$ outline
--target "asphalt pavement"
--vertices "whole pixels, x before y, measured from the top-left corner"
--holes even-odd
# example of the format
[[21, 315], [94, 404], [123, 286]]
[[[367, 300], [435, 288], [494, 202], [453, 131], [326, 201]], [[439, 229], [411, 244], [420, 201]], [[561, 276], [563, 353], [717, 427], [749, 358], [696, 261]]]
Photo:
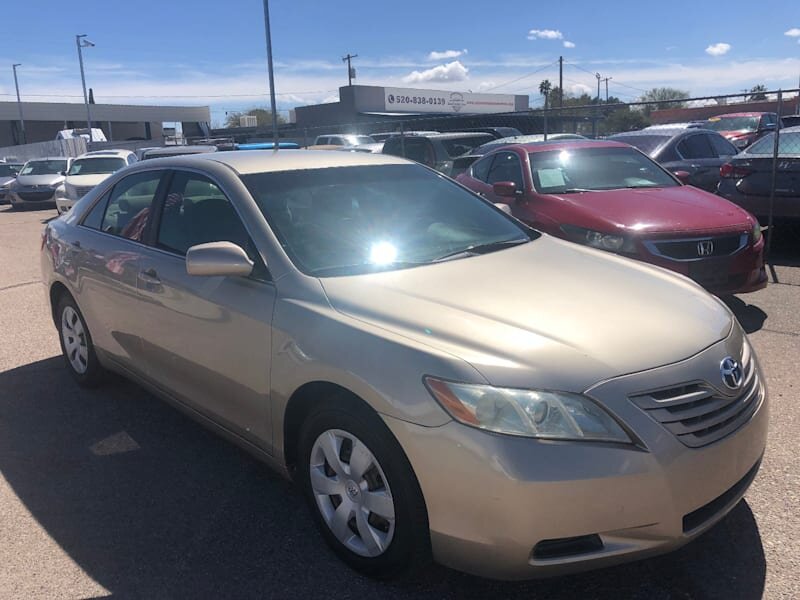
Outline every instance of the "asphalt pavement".
[[[762, 291], [728, 300], [750, 335], [765, 371], [771, 397], [771, 428], [768, 448], [758, 477], [745, 498], [723, 521], [697, 540], [672, 554], [628, 565], [566, 577], [519, 583], [494, 582], [435, 567], [416, 580], [387, 583], [364, 578], [347, 569], [325, 546], [298, 491], [259, 462], [133, 384], [117, 377], [98, 390], [80, 390], [66, 372], [40, 280], [39, 263], [40, 234], [45, 220], [56, 215], [52, 210], [17, 212], [0, 205], [0, 599], [11, 598], [344, 598], [707, 599], [800, 598], [800, 405], [800, 263], [783, 257], [774, 269], [778, 281]], [[547, 506], [531, 506], [531, 510], [547, 512]]]

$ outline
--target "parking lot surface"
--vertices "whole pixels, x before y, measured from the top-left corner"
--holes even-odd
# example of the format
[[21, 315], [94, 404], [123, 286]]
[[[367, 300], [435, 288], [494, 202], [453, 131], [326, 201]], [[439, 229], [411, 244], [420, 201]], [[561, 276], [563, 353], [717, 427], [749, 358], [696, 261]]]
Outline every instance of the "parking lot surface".
[[[773, 269], [778, 281], [760, 292], [728, 300], [750, 335], [764, 369], [771, 395], [771, 432], [761, 472], [746, 497], [720, 524], [678, 552], [633, 564], [567, 577], [518, 583], [487, 581], [434, 566], [418, 580], [384, 583], [364, 578], [347, 569], [325, 546], [298, 491], [254, 459], [133, 384], [116, 378], [98, 390], [78, 389], [65, 369], [40, 280], [38, 251], [42, 226], [56, 211], [15, 212], [0, 206], [0, 584], [0, 598], [180, 598], [184, 597], [277, 598], [582, 598], [701, 599], [800, 598], [800, 441], [800, 407], [798, 403], [800, 369], [800, 262], [783, 258]], [[531, 510], [548, 511], [546, 506], [531, 506]]]

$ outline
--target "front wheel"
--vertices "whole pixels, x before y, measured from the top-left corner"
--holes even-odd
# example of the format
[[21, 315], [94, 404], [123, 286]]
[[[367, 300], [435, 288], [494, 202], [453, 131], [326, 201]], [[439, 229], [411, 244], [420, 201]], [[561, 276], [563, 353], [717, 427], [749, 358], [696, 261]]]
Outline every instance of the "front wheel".
[[298, 475], [320, 531], [336, 554], [350, 566], [368, 575], [382, 578], [396, 576], [426, 565], [430, 556], [429, 534], [426, 510], [419, 485], [401, 448], [379, 417], [364, 409], [355, 414], [341, 409], [325, 409], [311, 414], [304, 424], [300, 439]]
[[78, 383], [85, 387], [93, 387], [102, 382], [103, 370], [97, 358], [88, 328], [81, 313], [72, 297], [65, 295], [59, 300], [57, 307], [57, 324], [61, 347], [69, 370]]

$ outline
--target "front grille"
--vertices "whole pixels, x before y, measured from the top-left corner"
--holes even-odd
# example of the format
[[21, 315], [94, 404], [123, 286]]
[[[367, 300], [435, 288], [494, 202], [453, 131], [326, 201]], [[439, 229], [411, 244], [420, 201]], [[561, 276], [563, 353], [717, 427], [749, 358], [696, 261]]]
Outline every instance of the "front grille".
[[764, 392], [748, 346], [746, 344], [742, 360], [744, 373], [743, 382], [737, 395], [729, 396], [719, 393], [717, 389], [705, 382], [692, 382], [669, 388], [631, 396], [632, 401], [673, 434], [688, 447], [696, 448], [710, 444], [730, 434], [746, 423], [755, 412], [763, 399]]
[[[670, 259], [682, 261], [713, 257], [731, 256], [747, 245], [747, 234], [737, 234], [715, 237], [666, 240], [656, 240], [645, 242], [648, 249], [654, 254]], [[700, 244], [705, 245], [705, 251], [701, 255]], [[708, 243], [712, 245], [712, 249], [708, 253]]]
[[77, 197], [81, 198], [88, 193], [93, 189], [93, 186], [86, 186], [78, 187], [80, 186], [76, 186], [74, 187]]
[[54, 190], [50, 189], [42, 191], [25, 191], [21, 190], [16, 193], [22, 200], [27, 201], [44, 201], [52, 199], [54, 195]]

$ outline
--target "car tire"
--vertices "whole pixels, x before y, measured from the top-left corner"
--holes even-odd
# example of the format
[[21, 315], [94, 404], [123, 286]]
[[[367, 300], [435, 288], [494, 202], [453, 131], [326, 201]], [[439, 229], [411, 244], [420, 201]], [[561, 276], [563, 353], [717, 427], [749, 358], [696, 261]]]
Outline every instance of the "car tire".
[[69, 294], [65, 294], [59, 299], [56, 310], [56, 325], [58, 329], [60, 343], [67, 367], [70, 372], [79, 385], [89, 388], [98, 386], [103, 380], [105, 373], [97, 358], [90, 333], [83, 316], [73, 298]]
[[383, 579], [416, 574], [429, 565], [431, 559], [429, 526], [424, 500], [417, 480], [402, 448], [377, 414], [352, 402], [350, 397], [343, 394], [330, 403], [338, 407], [317, 409], [306, 418], [299, 437], [297, 479], [308, 502], [318, 528], [332, 550], [350, 567], [368, 576]]

